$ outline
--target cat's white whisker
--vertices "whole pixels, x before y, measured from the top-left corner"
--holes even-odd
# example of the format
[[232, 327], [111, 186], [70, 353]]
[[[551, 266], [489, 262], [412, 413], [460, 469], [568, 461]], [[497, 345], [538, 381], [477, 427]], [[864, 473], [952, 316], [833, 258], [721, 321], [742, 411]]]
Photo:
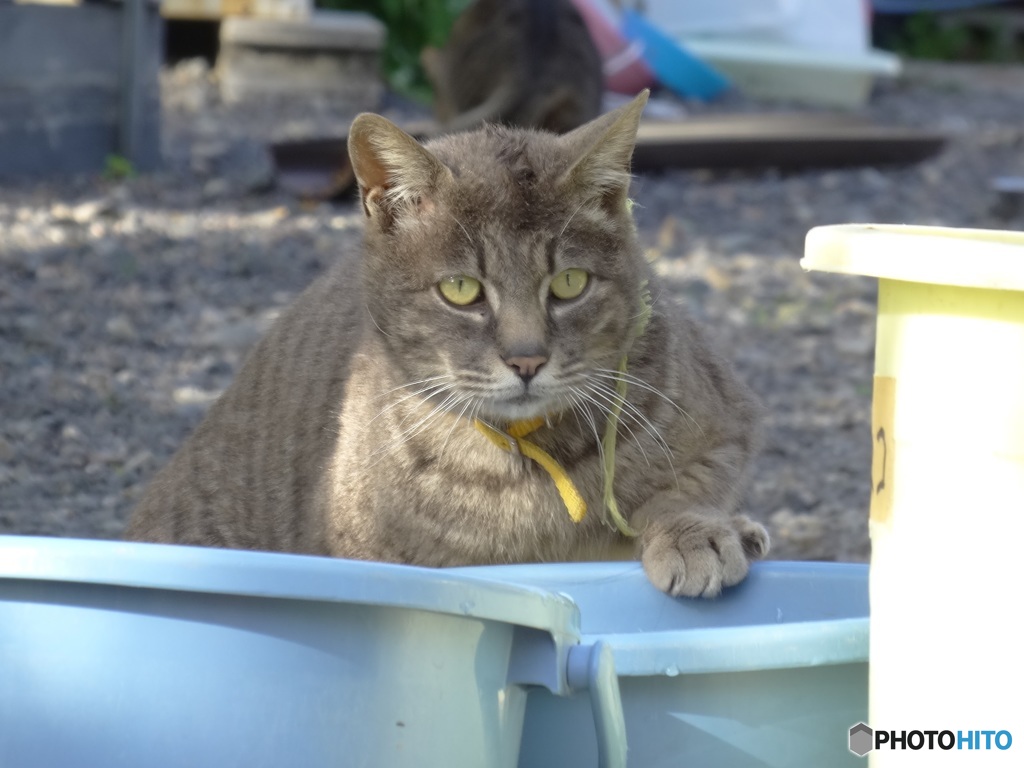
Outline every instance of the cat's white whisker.
[[685, 410], [660, 390], [641, 379], [628, 373], [609, 369], [598, 369], [593, 370], [593, 375], [616, 381], [625, 381], [628, 385], [643, 389], [659, 397], [685, 417], [704, 436], [704, 431], [700, 424]]
[[382, 398], [394, 392], [430, 382], [454, 378], [454, 374], [441, 374], [405, 383], [391, 388], [379, 394], [377, 397]]
[[568, 218], [559, 233], [560, 238], [564, 233], [573, 219], [587, 203], [587, 201], [583, 201], [585, 202], [580, 203]]
[[423, 400], [427, 400], [441, 393], [451, 389], [453, 385], [446, 383], [432, 383], [414, 392], [405, 395], [395, 400], [383, 407], [378, 415], [382, 414], [412, 399], [419, 398]]
[[475, 246], [475, 243], [473, 239], [466, 228], [450, 211], [446, 211], [450, 217], [459, 227], [465, 235], [468, 241], [471, 246]]
[[375, 319], [367, 304], [364, 304], [367, 314], [370, 318], [373, 324], [381, 334], [387, 337], [392, 338], [391, 334], [389, 334], [382, 329]]
[[465, 385], [471, 384], [474, 385], [485, 385], [491, 383], [492, 377], [484, 373], [473, 371], [459, 370], [455, 375], [460, 384]]
[[[424, 429], [442, 413], [446, 412], [449, 405], [458, 400], [459, 396], [456, 392], [450, 392], [441, 403], [437, 404], [430, 412], [411, 427], [404, 429], [392, 440], [382, 446], [374, 455], [390, 451], [399, 447]], [[405, 418], [399, 423], [400, 427], [405, 423]]]
[[670, 405], [682, 413], [683, 409], [660, 390], [642, 379], [632, 374], [614, 369], [597, 368], [592, 371], [593, 374], [598, 375], [618, 381], [624, 381], [629, 384], [638, 386], [647, 390], [663, 399]]
[[462, 423], [467, 411], [475, 405], [475, 399], [470, 396], [463, 396], [464, 405], [453, 422], [451, 427], [448, 431], [442, 444], [438, 452], [438, 460], [442, 457], [447, 444], [454, 430]]
[[632, 418], [649, 432], [653, 438], [663, 444], [667, 451], [667, 446], [660, 433], [644, 412], [614, 389], [598, 381], [589, 381], [588, 386], [589, 391], [601, 395], [615, 407], [619, 408], [622, 414]]
[[[643, 420], [638, 418], [632, 414], [621, 410], [618, 422], [628, 433], [639, 449], [647, 465], [651, 466], [650, 460], [646, 453], [642, 442], [637, 436], [623, 416], [630, 416], [640, 424], [657, 443], [659, 441], [664, 442], [659, 435], [653, 433], [644, 425]], [[613, 408], [617, 405], [621, 408], [622, 404], [619, 400], [613, 399], [609, 397], [598, 389], [594, 389], [592, 384], [588, 384], [587, 390], [592, 401], [597, 402], [593, 399], [598, 395], [608, 404], [603, 406], [611, 414]], [[667, 450], [667, 446], [663, 446], [663, 450]]]
[[[644, 413], [615, 390], [599, 382], [592, 381], [588, 383], [589, 388], [597, 387], [608, 396], [614, 397], [614, 401], [621, 404], [620, 415], [630, 415], [652, 438], [662, 451], [665, 456], [677, 489], [680, 487], [678, 475], [674, 464], [672, 450], [658, 428]], [[626, 426], [625, 421], [620, 419], [620, 423]]]
[[[420, 397], [424, 400], [427, 400], [451, 389], [451, 384], [431, 384], [413, 393], [404, 396], [390, 403], [383, 408], [365, 424], [368, 427], [381, 416], [405, 402], [416, 397]], [[401, 420], [400, 425], [404, 423], [407, 417]]]
[[592, 414], [586, 406], [587, 400], [585, 394], [576, 388], [569, 386], [570, 393], [569, 397], [572, 402], [572, 410], [578, 421], [581, 415], [588, 423], [595, 440], [596, 447], [602, 466], [604, 465], [604, 450], [602, 441]]
[[412, 439], [418, 434], [425, 429], [439, 416], [441, 412], [435, 409], [413, 427], [397, 436], [393, 440], [389, 441], [370, 454], [371, 457], [376, 459], [366, 467], [367, 471], [371, 470], [393, 453]]

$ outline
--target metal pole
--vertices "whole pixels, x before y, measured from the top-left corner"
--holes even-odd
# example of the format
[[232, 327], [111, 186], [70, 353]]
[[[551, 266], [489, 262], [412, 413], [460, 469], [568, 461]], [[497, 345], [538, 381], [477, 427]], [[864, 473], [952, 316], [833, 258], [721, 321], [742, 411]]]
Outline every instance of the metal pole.
[[146, 6], [148, 0], [121, 0], [123, 5], [119, 107], [119, 116], [117, 152], [132, 163], [137, 165], [140, 160], [139, 153], [142, 139], [140, 114], [141, 88], [145, 68], [143, 44]]

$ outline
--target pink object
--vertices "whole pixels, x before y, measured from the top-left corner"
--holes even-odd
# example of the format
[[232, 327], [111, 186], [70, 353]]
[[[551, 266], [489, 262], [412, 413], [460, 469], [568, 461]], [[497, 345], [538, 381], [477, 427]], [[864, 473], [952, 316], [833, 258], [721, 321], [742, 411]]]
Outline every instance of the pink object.
[[638, 43], [629, 41], [620, 34], [615, 18], [603, 9], [600, 0], [572, 0], [585, 22], [602, 58], [606, 89], [611, 91], [626, 94], [635, 94], [655, 83], [655, 77], [642, 58], [642, 46]]

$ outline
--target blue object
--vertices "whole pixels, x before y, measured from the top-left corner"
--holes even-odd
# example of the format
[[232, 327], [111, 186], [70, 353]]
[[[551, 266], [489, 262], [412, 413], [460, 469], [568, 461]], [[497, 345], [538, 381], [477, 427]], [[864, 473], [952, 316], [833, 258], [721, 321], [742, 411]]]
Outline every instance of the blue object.
[[921, 12], [936, 12], [1000, 4], [1006, 0], [873, 0], [872, 5], [875, 11], [879, 13], [906, 14]]
[[[456, 768], [513, 768], [519, 749], [527, 686], [547, 686], [559, 696], [569, 693], [566, 668], [570, 649], [578, 648], [578, 610], [568, 599], [537, 588], [505, 585], [438, 570], [300, 556], [145, 544], [0, 536], [0, 767], [189, 768], [219, 766], [322, 768], [344, 766]], [[620, 742], [601, 760], [610, 768], [623, 766], [626, 746]], [[598, 677], [583, 680], [599, 698], [617, 700]]]
[[621, 31], [624, 37], [642, 45], [642, 57], [655, 75], [659, 82], [684, 97], [702, 100], [711, 100], [730, 87], [729, 81], [719, 72], [687, 51], [669, 36], [634, 11], [628, 9], [623, 12]]
[[629, 765], [842, 765], [847, 758], [846, 727], [866, 717], [867, 586], [865, 566], [793, 563], [756, 564], [747, 580], [714, 601], [673, 599], [653, 589], [636, 563], [610, 563], [506, 566], [438, 570], [305, 556], [130, 543], [0, 536], [0, 766], [103, 766], [107, 768], [222, 766], [385, 766], [389, 768], [505, 768], [542, 766], [620, 768]]
[[[638, 564], [598, 563], [564, 566], [530, 565], [467, 569], [477, 576], [547, 589], [570, 597], [581, 609], [582, 643], [608, 646], [618, 675], [627, 736], [629, 766], [728, 766], [732, 768], [830, 766], [863, 766], [863, 760], [848, 751], [847, 733], [850, 725], [867, 720], [868, 664], [868, 568], [858, 564], [765, 562], [755, 564], [747, 580], [713, 600], [672, 599], [650, 586]], [[590, 702], [580, 696], [560, 699], [541, 689], [529, 693], [520, 762], [521, 768], [590, 768], [598, 761]]]

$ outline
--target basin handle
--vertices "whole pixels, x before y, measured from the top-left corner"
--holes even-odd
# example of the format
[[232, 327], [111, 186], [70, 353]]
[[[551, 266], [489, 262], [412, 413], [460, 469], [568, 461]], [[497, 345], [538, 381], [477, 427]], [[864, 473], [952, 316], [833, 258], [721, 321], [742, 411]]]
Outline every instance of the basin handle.
[[606, 642], [598, 641], [592, 644], [570, 646], [567, 661], [567, 681], [571, 689], [589, 691], [598, 744], [598, 768], [626, 768], [627, 743], [623, 709], [612, 649]]

